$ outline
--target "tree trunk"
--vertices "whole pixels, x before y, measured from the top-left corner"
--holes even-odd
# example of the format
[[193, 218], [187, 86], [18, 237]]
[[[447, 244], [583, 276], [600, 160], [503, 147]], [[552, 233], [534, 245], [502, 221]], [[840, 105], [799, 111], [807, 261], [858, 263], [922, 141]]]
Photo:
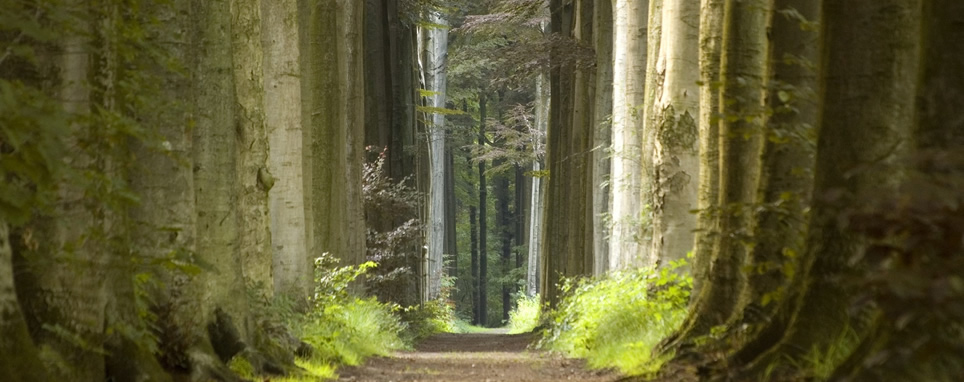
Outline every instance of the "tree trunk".
[[[484, 160], [478, 160], [479, 182], [479, 276], [478, 280], [479, 304], [479, 325], [483, 327], [487, 325], [487, 288], [488, 284], [487, 265], [488, 261], [487, 254], [487, 205], [486, 164]], [[486, 141], [485, 135], [486, 127], [486, 114], [487, 98], [485, 94], [480, 91], [479, 99], [480, 121], [478, 141], [478, 146], [483, 146]]]
[[476, 206], [472, 205], [469, 209], [470, 237], [471, 251], [471, 278], [470, 287], [472, 299], [472, 310], [473, 314], [472, 323], [475, 325], [480, 325], [482, 312], [480, 304], [479, 287], [481, 284], [479, 281], [479, 250], [477, 232], [477, 227]]
[[[57, 202], [52, 210], [28, 223], [26, 230], [43, 239], [36, 247], [18, 250], [16, 273], [21, 309], [38, 348], [47, 348], [62, 358], [66, 367], [49, 368], [50, 375], [56, 378], [103, 379], [105, 375], [104, 356], [65, 337], [61, 331], [65, 331], [89, 346], [101, 346], [104, 341], [105, 308], [107, 297], [104, 280], [109, 276], [105, 271], [109, 259], [104, 248], [107, 241], [94, 234], [103, 230], [102, 209], [98, 204], [85, 202], [86, 186], [65, 178], [58, 180]], [[51, 89], [69, 119], [69, 135], [61, 137], [65, 165], [71, 167], [71, 171], [99, 173], [98, 160], [83, 142], [95, 139], [96, 128], [84, 120], [91, 115], [91, 54], [93, 42], [90, 37], [96, 25], [90, 24], [94, 19], [85, 1], [72, 1], [65, 5], [80, 16], [78, 34], [65, 37], [52, 57], [54, 70]]]
[[[528, 258], [526, 288], [527, 295], [533, 297], [540, 292], [540, 271], [543, 257], [542, 247], [544, 243], [544, 222], [545, 200], [543, 166], [541, 158], [536, 158], [532, 164], [532, 170], [534, 174], [531, 187], [530, 228], [529, 233]], [[550, 93], [549, 95], [548, 77], [544, 74], [539, 74], [536, 79], [535, 134], [535, 139], [533, 143], [534, 152], [541, 152], [544, 147], [542, 136], [546, 133], [549, 119]]]
[[692, 0], [662, 0], [661, 40], [656, 61], [656, 71], [660, 77], [654, 95], [653, 115], [646, 122], [651, 124], [644, 129], [654, 136], [652, 157], [654, 176], [652, 183], [652, 247], [649, 252], [657, 264], [665, 265], [674, 260], [684, 259], [694, 244], [693, 232], [696, 227], [696, 217], [690, 211], [697, 207], [698, 172], [698, 130], [697, 121], [700, 109], [699, 66], [699, 27], [700, 13], [699, 2]]
[[[306, 88], [303, 94], [305, 109], [308, 151], [312, 153], [306, 167], [311, 173], [306, 184], [311, 217], [307, 219], [310, 225], [309, 258], [327, 252], [342, 260], [342, 265], [358, 265], [365, 257], [365, 225], [361, 187], [364, 156], [364, 99], [362, 33], [362, 3], [352, 0], [323, 0], [302, 5], [301, 14], [306, 18], [305, 30], [306, 48], [301, 52], [305, 60], [302, 81]], [[358, 292], [357, 285], [351, 289]]]
[[808, 235], [804, 271], [806, 286], [798, 310], [780, 347], [765, 358], [786, 357], [805, 360], [813, 350], [825, 353], [844, 330], [853, 330], [862, 337], [867, 329], [847, 315], [851, 293], [836, 279], [850, 270], [847, 261], [863, 250], [865, 243], [860, 237], [839, 223], [842, 219], [868, 206], [881, 195], [896, 195], [905, 178], [916, 119], [915, 108], [921, 51], [921, 1], [889, 1], [829, 2], [824, 5], [824, 20], [826, 72], [823, 87], [823, 111], [817, 150], [814, 188]]
[[690, 301], [695, 302], [709, 271], [716, 236], [719, 232], [718, 222], [719, 214], [719, 163], [720, 81], [720, 72], [722, 45], [724, 0], [702, 0], [700, 15], [700, 78], [701, 82], [700, 99], [699, 141], [700, 147], [700, 174], [698, 196], [698, 229], [695, 235], [694, 256], [690, 267], [694, 281]]
[[641, 153], [640, 148], [643, 131], [643, 106], [646, 82], [648, 6], [645, 2], [628, 0], [616, 0], [614, 6], [614, 31], [613, 66], [614, 80], [612, 122], [612, 167], [610, 180], [612, 193], [611, 232], [608, 269], [614, 270], [626, 268], [633, 264], [639, 264], [636, 257], [640, 255], [642, 213], [640, 202]]
[[[742, 309], [731, 326], [748, 327], [745, 343], [733, 357], [738, 364], [745, 364], [781, 339], [792, 312], [790, 291], [799, 287], [793, 273], [803, 266], [797, 260], [805, 250], [804, 241], [807, 227], [805, 210], [810, 205], [810, 193], [813, 184], [814, 146], [812, 139], [819, 124], [818, 74], [819, 70], [820, 30], [812, 26], [819, 23], [821, 2], [813, 0], [775, 0], [771, 32], [771, 75], [768, 98], [769, 107], [772, 113], [768, 121], [758, 196], [763, 204], [755, 216], [755, 244], [748, 253], [747, 264], [753, 270], [748, 273], [747, 285], [739, 304]], [[788, 13], [792, 9], [796, 14]]]
[[458, 265], [457, 230], [456, 232], [457, 213], [456, 182], [454, 156], [452, 147], [447, 147], [446, 152], [445, 181], [444, 193], [445, 197], [445, 244], [443, 248], [444, 255], [448, 256], [451, 260], [447, 273], [454, 281], [457, 277]]
[[[234, 83], [237, 95], [238, 163], [238, 184], [234, 187], [239, 188], [238, 212], [240, 221], [239, 233], [242, 280], [238, 280], [238, 286], [243, 288], [249, 283], [257, 285], [271, 286], [273, 257], [269, 213], [269, 192], [275, 182], [274, 176], [269, 167], [269, 138], [266, 126], [264, 58], [261, 2], [257, 0], [231, 0], [231, 35], [234, 72]], [[270, 289], [262, 292], [270, 293]]]
[[269, 171], [276, 179], [274, 186], [269, 189], [269, 207], [273, 258], [271, 275], [274, 282], [260, 286], [269, 294], [273, 291], [297, 301], [309, 295], [309, 287], [312, 277], [310, 255], [308, 251], [308, 225], [306, 213], [311, 213], [308, 208], [305, 187], [310, 187], [306, 160], [310, 153], [304, 149], [307, 133], [303, 128], [302, 107], [302, 78], [290, 73], [301, 73], [301, 49], [297, 19], [298, 9], [296, 0], [262, 1], [263, 22], [264, 70], [264, 97], [265, 123], [269, 137]]
[[[509, 313], [511, 310], [511, 290], [513, 283], [507, 279], [511, 268], [513, 232], [512, 218], [509, 210], [510, 204], [509, 185], [508, 174], [504, 172], [495, 176], [494, 183], [494, 189], [496, 201], [496, 217], [499, 235], [500, 245], [500, 254], [501, 276], [503, 280], [501, 283], [502, 317], [503, 321], [507, 322]], [[496, 163], [492, 165], [498, 168], [502, 164]]]
[[596, 58], [594, 114], [592, 125], [592, 162], [592, 213], [593, 241], [593, 274], [598, 276], [609, 270], [609, 223], [612, 189], [610, 185], [611, 162], [612, 128], [614, 68], [613, 64], [614, 40], [613, 5], [612, 1], [594, 1], [593, 35]]
[[679, 335], [671, 338], [670, 343], [687, 342], [708, 333], [712, 327], [724, 324], [738, 308], [736, 304], [745, 285], [745, 276], [742, 269], [746, 250], [745, 244], [751, 237], [752, 211], [756, 202], [758, 180], [760, 173], [760, 157], [763, 139], [762, 133], [766, 118], [764, 107], [768, 45], [767, 29], [772, 4], [770, 0], [755, 0], [751, 1], [725, 0], [722, 46], [720, 120], [720, 165], [719, 204], [723, 210], [719, 220], [720, 234], [715, 236], [716, 241], [710, 266], [712, 270], [702, 282], [702, 289]]
[[[429, 129], [430, 188], [428, 197], [430, 201], [429, 218], [428, 254], [426, 267], [428, 279], [425, 300], [432, 300], [439, 297], [441, 290], [441, 279], [443, 271], [443, 255], [445, 240], [445, 171], [446, 163], [445, 152], [445, 115], [434, 111]], [[433, 13], [429, 20], [440, 27], [433, 27], [423, 34], [429, 39], [426, 43], [427, 54], [424, 58], [424, 66], [426, 73], [427, 89], [435, 93], [430, 97], [430, 106], [439, 109], [444, 108], [446, 104], [446, 61], [448, 42], [448, 27], [442, 27], [446, 22], [439, 13]]]
[[18, 302], [15, 289], [9, 226], [6, 221], [0, 220], [0, 335], [4, 339], [0, 344], [0, 373], [11, 380], [31, 382], [51, 381], [39, 357], [39, 352], [30, 336], [26, 323]]
[[[195, 249], [198, 260], [215, 268], [211, 271], [203, 272], [194, 279], [188, 288], [196, 289], [196, 294], [190, 294], [198, 321], [192, 323], [204, 328], [217, 322], [215, 311], [220, 310], [235, 322], [244, 322], [247, 317], [247, 299], [237, 297], [238, 291], [245, 288], [242, 270], [241, 244], [243, 239], [240, 230], [244, 222], [239, 213], [239, 200], [243, 192], [238, 174], [239, 166], [239, 143], [246, 139], [245, 135], [258, 129], [255, 100], [260, 92], [249, 83], [238, 85], [248, 91], [244, 100], [236, 98], [236, 94], [232, 45], [233, 27], [231, 9], [229, 0], [195, 3], [193, 11], [197, 18], [193, 22], [199, 27], [193, 47], [196, 51], [192, 81], [195, 107], [194, 120], [196, 127], [191, 129], [195, 220]], [[215, 335], [210, 335], [214, 350], [224, 363], [243, 348], [244, 328], [240, 328], [242, 338], [226, 338], [222, 341]], [[239, 118], [239, 100], [243, 110], [249, 112], [247, 121]], [[240, 209], [247, 212], [245, 207], [252, 207], [242, 199]], [[242, 135], [237, 133], [240, 125]]]

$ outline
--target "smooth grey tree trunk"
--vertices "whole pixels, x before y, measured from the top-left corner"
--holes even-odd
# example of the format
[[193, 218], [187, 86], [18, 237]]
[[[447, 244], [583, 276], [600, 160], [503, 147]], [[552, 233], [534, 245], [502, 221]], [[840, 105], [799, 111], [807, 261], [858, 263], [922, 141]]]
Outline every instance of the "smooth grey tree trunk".
[[[262, 1], [264, 62], [263, 66], [265, 123], [269, 140], [269, 172], [277, 179], [269, 192], [269, 205], [272, 246], [272, 282], [261, 285], [268, 294], [273, 292], [297, 299], [309, 295], [308, 286], [312, 277], [312, 265], [309, 258], [306, 214], [309, 213], [305, 190], [310, 185], [305, 177], [306, 156], [302, 112], [301, 77], [292, 74], [301, 72], [301, 54], [297, 18], [297, 0]], [[256, 282], [256, 273], [248, 272]]]

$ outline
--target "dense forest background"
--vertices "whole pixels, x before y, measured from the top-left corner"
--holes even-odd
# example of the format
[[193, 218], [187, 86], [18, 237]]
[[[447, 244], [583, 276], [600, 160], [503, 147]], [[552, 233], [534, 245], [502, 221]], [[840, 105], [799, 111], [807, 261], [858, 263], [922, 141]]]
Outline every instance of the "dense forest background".
[[[959, 380], [964, 373], [964, 113], [963, 1], [940, 0], [0, 0], [0, 374], [14, 381], [239, 380], [239, 359], [255, 374], [297, 374], [296, 359], [322, 357], [328, 344], [369, 341], [340, 328], [359, 317], [381, 317], [390, 332], [455, 319], [481, 326], [503, 326], [524, 303], [543, 308], [541, 327], [550, 341], [568, 330], [587, 290], [621, 284], [588, 310], [621, 307], [631, 313], [585, 330], [607, 343], [659, 320], [665, 330], [624, 350], [633, 357], [660, 360], [647, 377], [689, 375], [702, 380]], [[583, 341], [580, 352], [595, 353], [603, 344]]]

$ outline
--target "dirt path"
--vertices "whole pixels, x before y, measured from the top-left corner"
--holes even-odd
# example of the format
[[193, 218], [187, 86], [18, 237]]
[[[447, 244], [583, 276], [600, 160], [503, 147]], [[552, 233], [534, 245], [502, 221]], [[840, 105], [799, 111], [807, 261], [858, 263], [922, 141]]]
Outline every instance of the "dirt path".
[[614, 373], [587, 371], [580, 360], [565, 359], [526, 349], [536, 338], [530, 334], [511, 335], [495, 330], [476, 334], [439, 334], [429, 338], [410, 352], [399, 352], [390, 357], [373, 358], [362, 366], [346, 368], [339, 371], [341, 381], [551, 381], [614, 381], [619, 378]]

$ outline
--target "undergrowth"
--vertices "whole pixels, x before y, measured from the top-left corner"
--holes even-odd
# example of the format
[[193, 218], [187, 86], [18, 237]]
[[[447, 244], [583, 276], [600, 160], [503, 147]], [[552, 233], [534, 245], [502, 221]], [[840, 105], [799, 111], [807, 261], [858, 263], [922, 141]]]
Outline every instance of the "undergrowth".
[[573, 357], [585, 358], [591, 368], [615, 368], [628, 375], [638, 375], [657, 370], [665, 360], [652, 358], [651, 350], [658, 342], [678, 328], [686, 316], [686, 309], [692, 284], [692, 278], [678, 273], [685, 264], [685, 260], [681, 260], [659, 270], [645, 269], [612, 273], [597, 279], [567, 280], [562, 284], [563, 298], [557, 309], [549, 314], [549, 326], [540, 342], [540, 347]]
[[539, 295], [529, 297], [523, 294], [517, 300], [516, 309], [510, 312], [509, 317], [508, 328], [510, 334], [516, 334], [532, 332], [539, 325], [540, 313], [540, 299]]

